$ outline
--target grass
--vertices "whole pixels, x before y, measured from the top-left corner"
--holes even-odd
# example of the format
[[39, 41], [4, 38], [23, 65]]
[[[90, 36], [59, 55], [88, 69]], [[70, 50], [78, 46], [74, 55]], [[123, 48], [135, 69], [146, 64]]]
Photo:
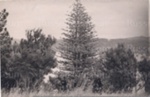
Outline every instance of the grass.
[[113, 94], [114, 93], [110, 94], [103, 93], [101, 94], [93, 93], [90, 91], [86, 91], [86, 92], [79, 88], [79, 89], [74, 90], [76, 91], [61, 93], [56, 92], [58, 91], [46, 92], [42, 90], [41, 91], [37, 93], [38, 92], [30, 92], [32, 93], [27, 92], [19, 93], [19, 90], [17, 89], [12, 90], [8, 93], [2, 92], [2, 97], [42, 97], [46, 96], [44, 97], [60, 96], [148, 96], [142, 91], [136, 94], [134, 93], [125, 93], [115, 94], [117, 93]]

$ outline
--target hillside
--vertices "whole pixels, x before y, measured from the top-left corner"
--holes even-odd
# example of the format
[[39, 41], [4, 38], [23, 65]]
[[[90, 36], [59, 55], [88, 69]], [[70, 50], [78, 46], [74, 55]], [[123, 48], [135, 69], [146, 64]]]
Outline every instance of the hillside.
[[[110, 40], [103, 38], [98, 38], [98, 39], [97, 43], [96, 43], [99, 50], [99, 52], [101, 52], [105, 51], [110, 48], [113, 48], [117, 46], [117, 44], [122, 43], [126, 45], [126, 47], [131, 49], [136, 53], [141, 53], [139, 54], [146, 53], [147, 53], [148, 47], [149, 49], [149, 43], [150, 45], [149, 41], [149, 37], [141, 37], [143, 36], [139, 37], [126, 38], [118, 39], [110, 39]], [[61, 45], [62, 41], [63, 40], [57, 40], [57, 41], [53, 48], [57, 51], [59, 49], [57, 49], [60, 43]]]

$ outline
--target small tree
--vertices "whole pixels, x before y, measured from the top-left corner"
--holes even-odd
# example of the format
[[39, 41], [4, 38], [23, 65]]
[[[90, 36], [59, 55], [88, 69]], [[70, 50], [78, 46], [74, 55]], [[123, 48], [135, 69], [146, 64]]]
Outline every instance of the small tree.
[[65, 66], [67, 71], [68, 70], [69, 70], [73, 77], [72, 77], [74, 80], [74, 87], [76, 87], [81, 86], [85, 79], [84, 75], [89, 76], [92, 67], [95, 63], [95, 58], [96, 54], [95, 43], [94, 43], [96, 39], [94, 34], [95, 34], [94, 30], [94, 26], [91, 21], [91, 18], [85, 10], [85, 9], [81, 3], [80, 4], [80, 0], [76, 0], [76, 2], [73, 6], [72, 12], [67, 16], [69, 17], [67, 20], [67, 29], [63, 30], [66, 32], [62, 34], [66, 37], [63, 38], [63, 42], [64, 43], [60, 44], [60, 50], [61, 56], [64, 60], [62, 62]]
[[7, 22], [6, 17], [7, 19], [8, 13], [7, 11], [6, 13], [6, 9], [3, 9], [0, 13], [0, 32], [2, 32], [3, 31], [5, 26]]
[[[28, 30], [27, 33], [27, 39], [22, 39], [19, 46], [19, 55], [17, 52], [14, 56], [14, 60], [12, 64], [12, 72], [11, 72], [13, 76], [17, 79], [18, 85], [19, 86], [24, 89], [38, 89], [38, 88], [40, 84], [43, 80], [44, 75], [50, 72], [51, 68], [54, 68], [56, 65], [56, 60], [54, 57], [55, 53], [52, 49], [53, 44], [56, 42], [55, 38], [53, 38], [50, 36], [46, 36], [40, 32], [42, 32], [43, 31], [40, 29], [35, 30], [35, 29], [33, 30]], [[15, 44], [14, 48], [18, 49]]]
[[103, 64], [101, 64], [101, 69], [105, 75], [104, 74], [105, 81], [107, 81], [107, 83], [105, 83], [105, 85], [107, 84], [108, 88], [107, 86], [107, 88], [111, 91], [114, 92], [121, 91], [128, 92], [126, 91], [132, 90], [132, 89], [136, 84], [136, 67], [137, 63], [136, 58], [135, 58], [133, 53], [130, 49], [126, 49], [123, 44], [119, 44], [117, 48], [111, 49], [106, 52], [105, 59], [103, 60]]
[[8, 11], [7, 13], [5, 9], [1, 11], [0, 14], [0, 56], [1, 62], [0, 60], [1, 66], [1, 84], [2, 86], [0, 87], [7, 89], [7, 90], [14, 86], [15, 85], [13, 81], [15, 80], [10, 76], [10, 67], [9, 69], [11, 62], [11, 55], [12, 49], [11, 45], [12, 39], [10, 36], [8, 30], [7, 32], [7, 28], [5, 28], [5, 26], [7, 22], [7, 20], [6, 20], [8, 15]]
[[145, 91], [148, 93], [150, 93], [150, 60], [148, 58], [144, 58], [140, 63], [139, 61], [139, 65], [138, 68], [141, 74], [142, 74], [142, 78], [144, 82]]

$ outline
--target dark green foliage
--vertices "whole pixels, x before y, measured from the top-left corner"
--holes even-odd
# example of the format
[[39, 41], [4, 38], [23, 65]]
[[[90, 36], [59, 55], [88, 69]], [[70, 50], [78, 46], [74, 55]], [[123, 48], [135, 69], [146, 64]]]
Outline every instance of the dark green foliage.
[[8, 15], [8, 12], [6, 12], [6, 9], [3, 9], [0, 13], [0, 32], [2, 32], [4, 28], [5, 24], [6, 26], [7, 20], [6, 19]]
[[76, 80], [74, 87], [79, 87], [83, 84], [80, 83], [82, 82], [81, 80], [85, 79], [90, 73], [91, 67], [95, 64], [94, 62], [96, 54], [95, 43], [95, 39], [96, 41], [94, 34], [95, 33], [93, 30], [94, 25], [92, 24], [90, 16], [89, 16], [82, 5], [79, 0], [76, 0], [76, 2], [73, 6], [73, 8], [72, 12], [68, 15], [67, 23], [67, 29], [63, 30], [66, 32], [62, 34], [66, 37], [63, 38], [63, 44], [60, 45], [60, 50], [61, 56], [64, 60], [61, 62], [66, 66], [66, 70], [71, 71], [70, 76], [72, 76], [73, 79], [71, 80]]
[[27, 39], [23, 39], [19, 42], [21, 43], [14, 42], [14, 44], [12, 44], [12, 38], [10, 37], [8, 32], [6, 28], [4, 27], [6, 23], [6, 19], [8, 15], [8, 14], [5, 9], [1, 12], [0, 13], [0, 37], [1, 65], [1, 77], [2, 89], [5, 89], [9, 91], [10, 89], [14, 87], [18, 87], [23, 90], [36, 90], [39, 88], [40, 84], [43, 80], [43, 76], [49, 72], [50, 72], [51, 68], [55, 67], [56, 65], [56, 60], [54, 57], [55, 53], [52, 49], [53, 44], [56, 42], [56, 39], [51, 37], [52, 36], [46, 36], [40, 32], [42, 32], [42, 30], [40, 29], [27, 31]]
[[50, 83], [53, 85], [51, 86], [54, 91], [55, 89], [59, 91], [60, 92], [64, 92], [69, 90], [70, 89], [69, 85], [69, 81], [68, 83], [69, 79], [68, 78], [70, 77], [68, 77], [64, 74], [59, 74], [58, 77], [54, 78], [50, 78], [52, 77], [48, 78], [50, 79]]
[[107, 82], [107, 83], [104, 84], [108, 86], [104, 88], [106, 89], [107, 88], [112, 92], [124, 91], [125, 92], [131, 91], [132, 89], [136, 84], [136, 68], [137, 62], [132, 51], [130, 49], [126, 49], [123, 44], [119, 44], [117, 48], [108, 50], [106, 53], [105, 58], [103, 61], [103, 64], [101, 64], [101, 69], [103, 72], [105, 76], [104, 77]]
[[51, 78], [50, 76], [50, 83], [51, 83], [54, 90], [56, 89], [57, 90], [60, 92], [72, 91], [80, 87], [80, 88], [84, 88], [83, 87], [81, 87], [81, 83], [82, 85], [84, 80], [86, 80], [82, 78], [78, 78], [81, 76], [75, 77], [68, 73], [69, 74], [63, 73], [61, 71], [61, 74], [60, 72], [56, 78]]
[[140, 63], [139, 61], [139, 66], [138, 67], [139, 71], [142, 75], [143, 81], [145, 82], [144, 87], [145, 87], [145, 91], [148, 93], [150, 93], [150, 60], [147, 59], [149, 58], [144, 58]]
[[22, 39], [19, 46], [15, 45], [13, 47], [17, 49], [15, 50], [19, 52], [15, 52], [14, 55], [12, 66], [12, 70], [11, 74], [14, 76], [18, 83], [18, 86], [25, 89], [31, 89], [38, 88], [40, 84], [43, 80], [43, 76], [49, 72], [50, 72], [50, 69], [55, 67], [56, 65], [55, 61], [56, 61], [54, 57], [55, 53], [51, 48], [53, 44], [54, 44], [56, 40], [50, 36], [46, 37], [45, 35], [41, 33], [42, 30], [40, 29], [36, 29], [38, 30], [31, 30], [27, 31], [27, 39]]
[[93, 79], [92, 90], [94, 93], [98, 93], [102, 92], [102, 89], [103, 85], [101, 81], [101, 78], [100, 77], [96, 77]]
[[7, 13], [5, 9], [1, 12], [0, 13], [0, 52], [1, 56], [0, 54], [1, 62], [0, 61], [1, 65], [1, 72], [2, 70], [1, 75], [1, 84], [2, 84], [1, 86], [2, 88], [5, 87], [8, 89], [11, 87], [15, 86], [14, 81], [12, 80], [14, 80], [10, 75], [10, 70], [9, 66], [10, 68], [11, 58], [11, 54], [12, 50], [11, 45], [12, 39], [9, 34], [9, 33], [5, 27], [7, 21], [6, 19], [8, 15], [8, 11]]

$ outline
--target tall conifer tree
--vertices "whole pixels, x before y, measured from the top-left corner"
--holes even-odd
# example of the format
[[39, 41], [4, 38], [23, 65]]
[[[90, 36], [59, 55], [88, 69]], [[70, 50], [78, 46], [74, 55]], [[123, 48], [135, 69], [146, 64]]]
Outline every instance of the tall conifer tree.
[[73, 8], [72, 11], [68, 16], [66, 24], [67, 24], [67, 28], [63, 31], [66, 31], [62, 34], [64, 35], [63, 42], [64, 43], [60, 44], [60, 50], [61, 56], [64, 60], [62, 61], [66, 68], [65, 69], [70, 71], [74, 78], [77, 79], [83, 78], [83, 76], [81, 75], [88, 76], [92, 67], [95, 63], [94, 62], [96, 55], [95, 42], [96, 38], [94, 29], [94, 26], [91, 21], [91, 18], [86, 11], [84, 7], [81, 3], [80, 0], [75, 0], [77, 1], [73, 4]]

